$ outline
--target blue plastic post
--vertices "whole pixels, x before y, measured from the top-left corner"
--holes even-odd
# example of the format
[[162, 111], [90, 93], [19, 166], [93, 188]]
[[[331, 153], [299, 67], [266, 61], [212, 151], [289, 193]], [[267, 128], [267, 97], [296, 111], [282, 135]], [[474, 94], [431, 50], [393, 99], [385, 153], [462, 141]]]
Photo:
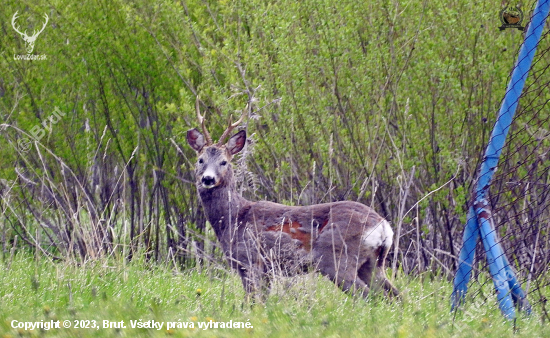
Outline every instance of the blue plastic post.
[[475, 207], [470, 209], [468, 222], [465, 228], [463, 245], [459, 258], [459, 266], [455, 277], [453, 293], [451, 297], [453, 310], [464, 301], [468, 283], [470, 278], [474, 252], [479, 236], [482, 239], [490, 269], [498, 293], [499, 305], [505, 317], [509, 319], [515, 318], [515, 312], [510, 295], [512, 296], [513, 302], [530, 314], [530, 306], [525, 298], [525, 294], [519, 285], [506, 257], [500, 245], [496, 240], [496, 236], [490, 213], [483, 207], [488, 204], [485, 199], [511, 124], [527, 77], [550, 9], [550, 0], [538, 0], [515, 66], [490, 139], [485, 154], [480, 170], [477, 188], [475, 194], [476, 198]]
[[488, 203], [485, 199], [474, 206], [478, 219], [480, 233], [486, 254], [489, 268], [497, 294], [497, 298], [499, 302], [499, 306], [504, 316], [508, 319], [515, 319], [515, 311], [514, 304], [512, 300], [505, 265], [504, 254], [497, 239], [494, 226], [492, 223], [492, 216], [490, 212], [484, 208]]
[[463, 235], [463, 245], [459, 257], [459, 264], [454, 281], [454, 290], [451, 297], [452, 309], [453, 310], [458, 306], [464, 303], [468, 285], [470, 278], [476, 247], [479, 236], [478, 219], [472, 206], [469, 210], [467, 223]]

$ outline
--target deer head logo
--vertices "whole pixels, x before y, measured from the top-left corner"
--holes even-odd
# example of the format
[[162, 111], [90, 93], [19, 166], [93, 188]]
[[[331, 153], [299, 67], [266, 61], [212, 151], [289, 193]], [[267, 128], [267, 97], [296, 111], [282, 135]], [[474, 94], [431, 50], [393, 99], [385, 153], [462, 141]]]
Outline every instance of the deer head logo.
[[23, 38], [24, 39], [27, 53], [30, 54], [33, 52], [35, 42], [38, 36], [45, 28], [48, 22], [49, 18], [47, 14], [44, 14], [45, 20], [46, 20], [43, 26], [39, 31], [35, 30], [34, 30], [32, 35], [31, 36], [27, 35], [27, 31], [21, 32], [15, 22], [18, 17], [18, 15], [17, 17], [18, 11], [16, 11], [12, 18], [12, 25], [15, 31], [20, 34]]

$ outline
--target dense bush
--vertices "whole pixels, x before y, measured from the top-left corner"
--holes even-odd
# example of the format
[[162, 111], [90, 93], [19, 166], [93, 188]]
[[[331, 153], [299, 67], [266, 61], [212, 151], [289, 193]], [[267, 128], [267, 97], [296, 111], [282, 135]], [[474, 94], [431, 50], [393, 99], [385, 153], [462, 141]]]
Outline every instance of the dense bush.
[[[481, 155], [494, 121], [522, 35], [519, 30], [498, 31], [500, 1], [478, 2], [470, 1], [380, 2], [308, 0], [304, 1], [86, 1], [78, 3], [64, 0], [38, 3], [27, 1], [6, 3], [1, 11], [0, 72], [1, 145], [0, 149], [1, 229], [4, 253], [13, 246], [34, 248], [55, 257], [92, 257], [111, 254], [132, 257], [137, 251], [151, 258], [184, 261], [205, 249], [210, 254], [212, 237], [197, 200], [192, 173], [194, 154], [184, 141], [185, 130], [197, 126], [193, 105], [199, 93], [212, 135], [219, 136], [230, 114], [239, 114], [249, 101], [254, 111], [245, 124], [252, 141], [239, 168], [240, 185], [246, 197], [292, 204], [308, 204], [349, 199], [372, 205], [392, 223], [400, 238], [392, 256], [406, 272], [444, 267], [453, 271], [466, 213], [466, 205]], [[47, 60], [27, 61], [13, 59], [12, 55], [25, 53], [23, 39], [9, 26], [14, 12], [20, 12], [19, 25], [29, 31], [42, 24], [46, 12], [50, 21], [36, 42], [34, 53], [47, 56]], [[43, 128], [45, 136], [35, 143], [29, 133]], [[64, 113], [54, 123], [48, 122], [55, 110]], [[421, 198], [444, 184], [443, 188], [417, 203]]]

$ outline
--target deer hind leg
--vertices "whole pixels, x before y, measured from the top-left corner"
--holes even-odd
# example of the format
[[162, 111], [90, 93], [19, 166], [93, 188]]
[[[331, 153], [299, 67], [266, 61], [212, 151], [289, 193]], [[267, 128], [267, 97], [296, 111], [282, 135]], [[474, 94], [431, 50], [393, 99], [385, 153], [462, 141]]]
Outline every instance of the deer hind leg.
[[334, 274], [326, 274], [333, 282], [345, 292], [348, 292], [354, 295], [360, 295], [367, 299], [368, 294], [370, 290], [369, 286], [357, 277], [357, 270], [353, 269], [349, 271], [339, 271]]
[[361, 237], [363, 254], [366, 258], [365, 263], [358, 269], [358, 274], [361, 279], [372, 288], [377, 289], [383, 289], [386, 296], [398, 296], [399, 292], [386, 277], [385, 270], [385, 263], [386, 257], [392, 244], [393, 231], [387, 221], [383, 220], [371, 228], [366, 229]]
[[328, 256], [326, 259], [322, 259], [319, 263], [318, 269], [320, 273], [327, 277], [345, 292], [348, 292], [357, 295], [358, 294], [366, 298], [370, 290], [369, 286], [357, 276], [357, 267], [361, 262], [353, 262], [352, 258], [348, 260], [344, 258], [339, 260], [335, 260], [331, 257], [329, 260]]
[[386, 277], [384, 262], [388, 249], [384, 247], [380, 247], [369, 255], [365, 263], [361, 265], [357, 272], [359, 278], [369, 286], [374, 291], [384, 290], [384, 296], [398, 296], [399, 292]]
[[376, 263], [376, 269], [377, 279], [381, 282], [383, 287], [385, 291], [384, 290], [385, 295], [390, 296], [398, 297], [400, 294], [399, 290], [393, 286], [393, 285], [388, 279], [385, 272], [385, 260], [390, 248], [389, 247], [381, 247]]

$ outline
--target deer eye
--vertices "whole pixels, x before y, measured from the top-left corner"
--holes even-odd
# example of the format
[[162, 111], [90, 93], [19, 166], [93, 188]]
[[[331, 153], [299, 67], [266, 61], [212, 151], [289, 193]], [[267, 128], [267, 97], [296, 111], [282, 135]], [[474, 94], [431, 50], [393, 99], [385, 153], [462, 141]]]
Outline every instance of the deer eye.
[[201, 157], [198, 161], [198, 163], [202, 164], [204, 161]]
[[225, 160], [220, 163], [222, 166], [228, 165], [227, 164], [227, 160], [226, 162]]

